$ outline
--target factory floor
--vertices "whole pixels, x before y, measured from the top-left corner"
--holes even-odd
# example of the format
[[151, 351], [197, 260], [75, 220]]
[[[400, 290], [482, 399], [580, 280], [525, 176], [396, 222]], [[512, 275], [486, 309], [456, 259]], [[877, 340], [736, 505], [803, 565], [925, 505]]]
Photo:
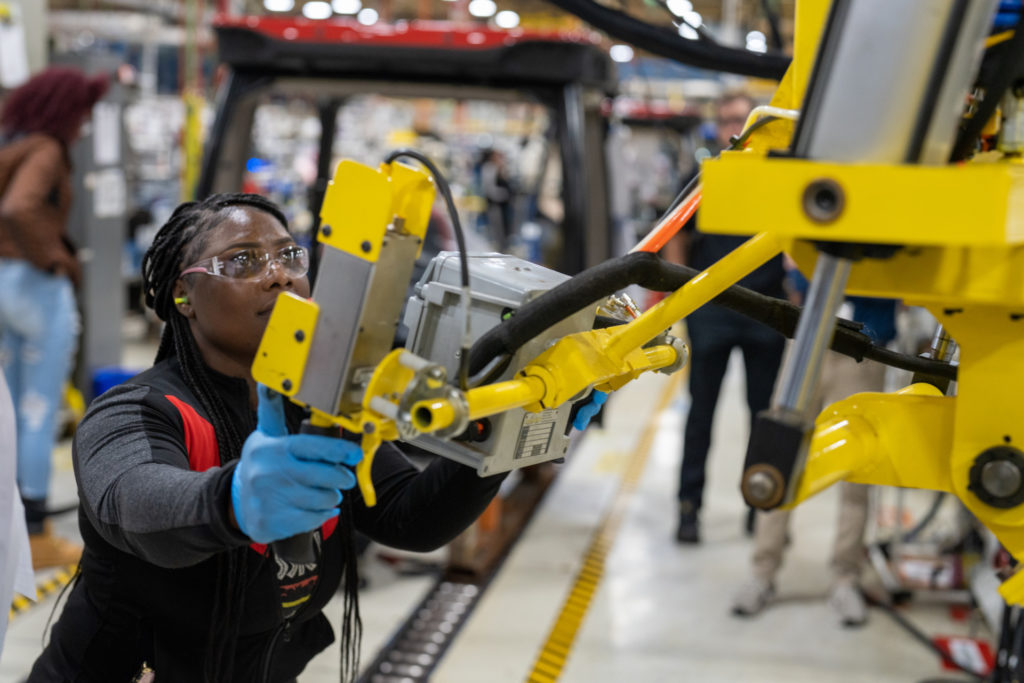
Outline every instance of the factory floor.
[[[659, 375], [641, 378], [612, 396], [602, 426], [589, 428], [558, 475], [529, 526], [488, 587], [429, 679], [443, 683], [525, 681], [716, 681], [875, 683], [969, 679], [941, 668], [939, 658], [879, 608], [871, 609], [866, 626], [845, 629], [826, 601], [831, 579], [828, 563], [839, 497], [833, 488], [800, 507], [794, 515], [784, 567], [777, 578], [778, 597], [760, 616], [743, 619], [730, 614], [730, 597], [749, 574], [752, 541], [744, 532], [745, 509], [738, 490], [748, 424], [739, 357], [732, 360], [716, 419], [699, 546], [675, 544], [675, 494], [683, 425], [688, 405], [684, 381]], [[369, 663], [437, 579], [430, 573], [408, 575], [389, 550], [371, 545], [363, 568], [368, 580], [361, 596], [364, 663]], [[899, 613], [929, 636], [973, 634], [991, 642], [994, 638], [977, 611], [951, 609], [947, 593], [917, 591]], [[42, 633], [57, 597], [49, 594], [40, 604], [12, 617], [0, 663], [0, 683], [20, 683], [41, 649]], [[338, 651], [333, 647], [312, 661], [299, 683], [332, 683], [338, 680]], [[56, 452], [54, 503], [74, 499], [74, 482], [66, 443]], [[77, 535], [73, 514], [56, 521], [62, 534]], [[931, 494], [913, 492], [908, 508], [926, 506]], [[341, 610], [337, 600], [327, 609], [332, 622], [338, 624]], [[443, 553], [417, 558], [424, 567], [443, 559]], [[869, 571], [866, 581], [877, 586], [879, 579]], [[872, 534], [883, 522], [872, 519]]]

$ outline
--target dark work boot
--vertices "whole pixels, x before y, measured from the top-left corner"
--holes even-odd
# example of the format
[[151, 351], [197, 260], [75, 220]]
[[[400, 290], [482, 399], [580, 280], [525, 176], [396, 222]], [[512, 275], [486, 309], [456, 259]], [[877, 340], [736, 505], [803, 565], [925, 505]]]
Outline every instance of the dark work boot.
[[44, 523], [47, 516], [46, 505], [45, 499], [24, 498], [23, 496], [22, 501], [24, 506], [27, 530], [29, 534], [35, 534], [42, 533], [44, 529]]
[[698, 544], [700, 541], [698, 511], [691, 501], [683, 501], [680, 503], [679, 522], [676, 534], [676, 542], [682, 544]]

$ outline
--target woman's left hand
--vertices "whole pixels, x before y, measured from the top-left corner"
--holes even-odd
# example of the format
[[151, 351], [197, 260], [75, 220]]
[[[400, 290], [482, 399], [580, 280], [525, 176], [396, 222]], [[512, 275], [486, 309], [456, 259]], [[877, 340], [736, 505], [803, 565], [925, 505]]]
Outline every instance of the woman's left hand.
[[582, 431], [586, 429], [592, 419], [601, 409], [606, 402], [609, 394], [605, 392], [594, 390], [591, 395], [590, 400], [579, 408], [572, 425], [578, 430]]

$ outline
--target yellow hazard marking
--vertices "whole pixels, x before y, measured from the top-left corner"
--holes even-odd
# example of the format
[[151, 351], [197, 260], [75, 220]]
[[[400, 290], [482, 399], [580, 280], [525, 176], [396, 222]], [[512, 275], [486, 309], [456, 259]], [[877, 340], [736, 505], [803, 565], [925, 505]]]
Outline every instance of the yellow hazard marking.
[[631, 456], [623, 472], [621, 483], [609, 510], [599, 525], [587, 550], [581, 567], [533, 666], [526, 679], [527, 683], [554, 683], [560, 676], [603, 573], [605, 561], [626, 511], [631, 496], [644, 470], [656, 433], [655, 425], [661, 413], [667, 408], [680, 386], [684, 373], [676, 373], [659, 398], [658, 404], [644, 430], [643, 437]]
[[14, 595], [9, 613], [9, 621], [14, 619], [18, 615], [28, 610], [34, 605], [39, 604], [49, 596], [57, 593], [70, 583], [77, 571], [77, 565], [72, 564], [58, 570], [51, 578], [37, 582], [36, 587], [37, 598], [35, 602], [22, 595]]

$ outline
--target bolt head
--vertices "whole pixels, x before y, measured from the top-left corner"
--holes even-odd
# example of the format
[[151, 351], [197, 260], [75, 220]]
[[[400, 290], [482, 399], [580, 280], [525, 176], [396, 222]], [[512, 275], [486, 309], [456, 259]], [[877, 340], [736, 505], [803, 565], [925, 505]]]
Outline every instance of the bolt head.
[[777, 482], [769, 475], [762, 471], [756, 471], [747, 476], [746, 486], [746, 490], [753, 503], [770, 501], [776, 495], [777, 487]]
[[1019, 467], [1011, 461], [1005, 460], [996, 460], [986, 463], [981, 470], [981, 483], [987, 492], [998, 498], [1007, 498], [1019, 491], [1024, 477]]

